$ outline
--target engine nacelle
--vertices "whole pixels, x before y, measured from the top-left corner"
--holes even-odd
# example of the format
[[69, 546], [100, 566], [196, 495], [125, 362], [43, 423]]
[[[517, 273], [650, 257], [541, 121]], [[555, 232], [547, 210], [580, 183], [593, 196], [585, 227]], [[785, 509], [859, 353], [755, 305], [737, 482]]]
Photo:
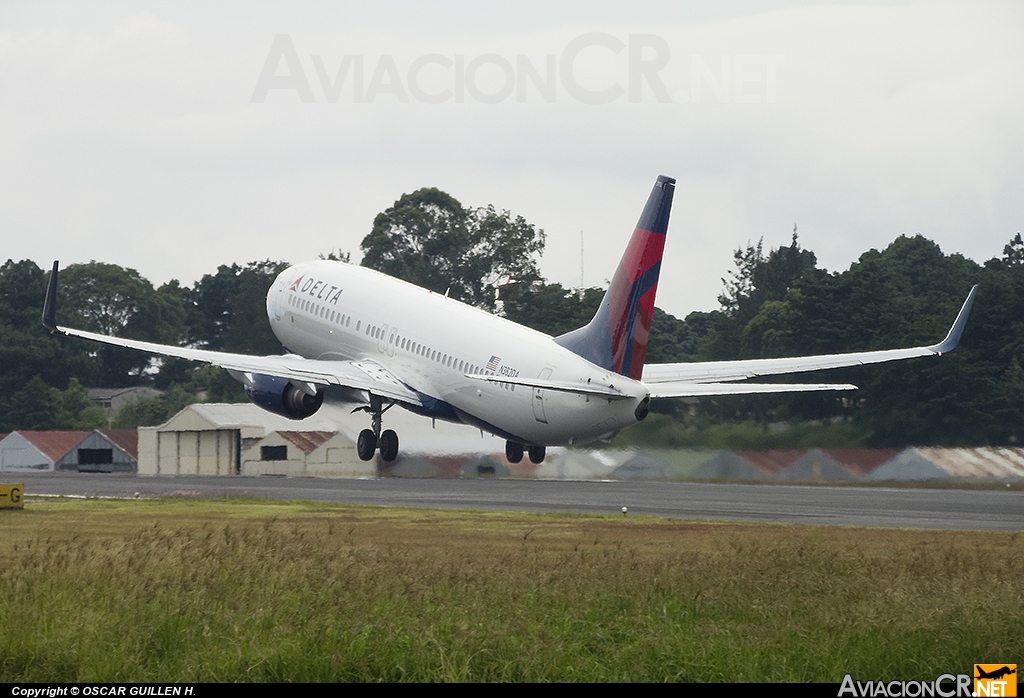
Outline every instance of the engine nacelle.
[[641, 401], [636, 408], [634, 414], [637, 421], [643, 421], [648, 415], [650, 411], [650, 406], [651, 400], [650, 395], [646, 395]]
[[295, 387], [288, 379], [262, 374], [254, 374], [250, 385], [245, 385], [245, 392], [250, 401], [267, 411], [297, 420], [305, 419], [318, 411], [322, 404], [324, 394], [321, 389], [314, 397]]

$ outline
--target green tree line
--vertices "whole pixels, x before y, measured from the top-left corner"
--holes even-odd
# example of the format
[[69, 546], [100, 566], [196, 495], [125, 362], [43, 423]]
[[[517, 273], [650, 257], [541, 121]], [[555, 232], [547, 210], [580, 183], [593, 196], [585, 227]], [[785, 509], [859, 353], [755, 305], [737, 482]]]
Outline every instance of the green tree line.
[[[813, 382], [850, 382], [862, 387], [856, 392], [714, 398], [660, 402], [648, 422], [623, 434], [626, 439], [693, 445], [718, 443], [792, 445], [784, 441], [750, 441], [750, 433], [765, 434], [780, 423], [796, 425], [801, 438], [822, 441], [821, 445], [1012, 445], [1024, 434], [1024, 243], [1018, 233], [998, 256], [980, 265], [957, 254], [948, 255], [924, 237], [900, 237], [882, 251], [868, 250], [844, 272], [820, 270], [814, 253], [801, 247], [795, 233], [790, 245], [765, 251], [761, 242], [736, 251], [734, 268], [725, 275], [719, 310], [692, 313], [682, 320], [655, 309], [648, 363], [785, 356], [892, 348], [934, 343], [942, 338], [972, 284], [981, 286], [961, 347], [947, 356], [783, 378]], [[555, 336], [586, 324], [599, 306], [604, 288], [568, 289], [541, 278], [538, 262], [544, 248], [544, 232], [508, 211], [467, 207], [437, 188], [407, 193], [377, 217], [361, 245], [363, 264], [459, 299]], [[125, 408], [114, 427], [159, 423], [202, 393], [214, 401], [244, 401], [240, 387], [223, 370], [75, 340], [53, 341], [40, 326], [40, 306], [49, 274], [30, 260], [7, 261], [0, 269], [0, 430], [107, 427], [106, 417], [85, 398], [85, 387], [148, 385], [165, 391], [164, 397]], [[189, 287], [173, 280], [156, 288], [135, 270], [99, 262], [71, 265], [61, 271], [59, 320], [64, 324], [143, 340], [251, 354], [273, 354], [282, 351], [267, 322], [265, 298], [271, 283], [287, 262], [267, 261], [221, 266]]]

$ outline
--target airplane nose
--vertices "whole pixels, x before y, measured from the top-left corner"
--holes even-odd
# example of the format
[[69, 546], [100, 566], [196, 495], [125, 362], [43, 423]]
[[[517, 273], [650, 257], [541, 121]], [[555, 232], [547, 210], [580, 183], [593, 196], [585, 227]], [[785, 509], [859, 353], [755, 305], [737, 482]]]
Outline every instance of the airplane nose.
[[268, 315], [271, 320], [280, 320], [283, 315], [284, 309], [284, 285], [280, 277], [272, 284], [267, 296], [267, 307]]

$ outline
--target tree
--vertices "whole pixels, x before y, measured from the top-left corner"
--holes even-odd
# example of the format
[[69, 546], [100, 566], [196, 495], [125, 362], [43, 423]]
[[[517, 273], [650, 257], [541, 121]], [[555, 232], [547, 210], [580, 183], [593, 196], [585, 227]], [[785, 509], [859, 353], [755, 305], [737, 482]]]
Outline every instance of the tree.
[[730, 279], [722, 279], [726, 289], [718, 298], [724, 313], [739, 320], [744, 324], [758, 312], [764, 302], [782, 300], [790, 288], [805, 274], [816, 268], [816, 258], [813, 252], [800, 247], [797, 234], [794, 230], [790, 246], [772, 249], [766, 256], [763, 252], [763, 238], [755, 246], [748, 244], [746, 248], [736, 250], [734, 257], [736, 269], [730, 273]]
[[53, 392], [40, 376], [36, 374], [21, 389], [11, 394], [3, 413], [3, 418], [0, 422], [0, 430], [9, 431], [18, 429], [29, 430], [46, 430], [58, 428], [55, 416], [56, 408]]
[[288, 266], [287, 262], [266, 260], [250, 262], [244, 268], [236, 264], [219, 266], [216, 274], [204, 275], [192, 292], [185, 294], [185, 301], [193, 307], [190, 313], [189, 338], [191, 342], [212, 350], [264, 355], [281, 353], [281, 344], [270, 328], [266, 306], [267, 293], [277, 276]]
[[[756, 357], [760, 355], [761, 341], [765, 319], [760, 317], [754, 327], [747, 331], [748, 324], [756, 319], [766, 302], [781, 302], [800, 279], [816, 272], [816, 258], [813, 252], [801, 248], [794, 230], [790, 246], [772, 249], [766, 256], [763, 252], [763, 240], [759, 240], [756, 246], [750, 244], [734, 253], [735, 268], [723, 282], [725, 289], [718, 299], [723, 310], [714, 317], [706, 337], [701, 342], [701, 355], [703, 359], [716, 360]], [[769, 341], [773, 352], [783, 349], [783, 339], [773, 335]], [[785, 312], [783, 306], [774, 306], [770, 312], [777, 318]]]
[[1024, 242], [1019, 231], [1004, 248], [1003, 253], [1003, 261], [1009, 266], [1016, 266], [1024, 264]]
[[595, 314], [606, 291], [599, 288], [589, 288], [580, 290], [566, 289], [557, 283], [539, 284], [520, 283], [510, 289], [503, 303], [502, 314], [509, 320], [547, 334], [555, 336], [574, 330], [587, 324]]
[[71, 376], [79, 376], [86, 381], [94, 381], [99, 371], [99, 361], [94, 349], [81, 342], [55, 342], [47, 336], [40, 322], [41, 305], [48, 275], [30, 260], [14, 261], [9, 259], [0, 269], [0, 377], [0, 409], [6, 409], [11, 395], [23, 389], [34, 376], [38, 375], [48, 386], [66, 386]]
[[390, 207], [375, 218], [372, 230], [362, 241], [360, 247], [364, 254], [362, 265], [485, 309], [493, 309], [497, 284], [508, 280], [531, 281], [540, 279], [536, 258], [542, 253], [545, 240], [543, 231], [507, 211], [498, 211], [492, 206], [473, 210], [465, 208], [452, 196], [435, 188], [424, 188], [403, 196]]
[[543, 230], [537, 230], [521, 216], [513, 216], [509, 210], [498, 211], [491, 205], [471, 212], [470, 227], [475, 243], [474, 256], [479, 259], [483, 275], [481, 279], [486, 307], [492, 307], [495, 297], [495, 289], [500, 282], [511, 280], [528, 283], [541, 279], [536, 260], [543, 254], [546, 239]]
[[171, 417], [189, 405], [200, 401], [193, 392], [185, 385], [178, 384], [174, 386], [163, 395], [157, 398], [138, 400], [123, 407], [118, 414], [114, 422], [114, 427], [120, 429], [135, 429], [141, 426], [154, 426], [164, 423]]
[[107, 426], [107, 419], [102, 408], [93, 403], [88, 397], [87, 389], [75, 378], [70, 378], [66, 391], [50, 388], [55, 410], [54, 421], [57, 429], [70, 430], [90, 430]]
[[[184, 309], [156, 289], [135, 270], [93, 261], [87, 264], [72, 265], [61, 271], [58, 308], [62, 321], [69, 325], [105, 334], [162, 343], [178, 344], [184, 336]], [[98, 349], [100, 360], [99, 383], [107, 387], [122, 387], [139, 383], [151, 360], [147, 354], [122, 348], [105, 346]]]

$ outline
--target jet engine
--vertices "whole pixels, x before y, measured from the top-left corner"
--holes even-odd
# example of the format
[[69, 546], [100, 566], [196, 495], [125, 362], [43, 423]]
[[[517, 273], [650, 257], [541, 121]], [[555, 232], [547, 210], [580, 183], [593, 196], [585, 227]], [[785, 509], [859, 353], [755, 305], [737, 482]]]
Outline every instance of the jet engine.
[[318, 411], [322, 404], [324, 395], [321, 389], [314, 395], [309, 395], [291, 383], [288, 379], [264, 374], [255, 374], [245, 386], [245, 392], [250, 401], [267, 411], [297, 420], [305, 419]]
[[634, 415], [637, 421], [643, 421], [648, 415], [650, 411], [650, 404], [651, 400], [650, 395], [646, 395], [640, 402], [635, 410]]

